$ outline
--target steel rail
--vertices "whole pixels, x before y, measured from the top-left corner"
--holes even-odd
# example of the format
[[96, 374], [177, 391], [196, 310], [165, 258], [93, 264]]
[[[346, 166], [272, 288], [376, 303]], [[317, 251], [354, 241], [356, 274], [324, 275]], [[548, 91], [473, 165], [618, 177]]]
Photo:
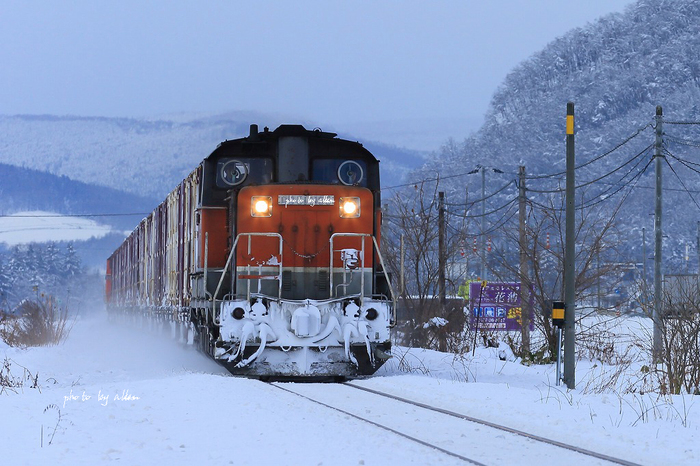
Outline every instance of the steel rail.
[[343, 385], [415, 406], [489, 427], [527, 438], [539, 442], [555, 446], [581, 454], [624, 466], [642, 466], [641, 464], [614, 457], [589, 450], [519, 430], [462, 414], [429, 405], [419, 402], [372, 389], [356, 385], [345, 381]]
[[401, 432], [389, 427], [344, 410], [314, 399], [305, 395], [283, 387], [271, 382], [267, 382], [267, 384], [284, 391], [295, 395], [319, 405], [338, 412], [364, 422], [402, 437], [424, 446], [431, 448], [445, 454], [478, 466], [486, 466], [485, 464], [442, 448], [430, 443]]

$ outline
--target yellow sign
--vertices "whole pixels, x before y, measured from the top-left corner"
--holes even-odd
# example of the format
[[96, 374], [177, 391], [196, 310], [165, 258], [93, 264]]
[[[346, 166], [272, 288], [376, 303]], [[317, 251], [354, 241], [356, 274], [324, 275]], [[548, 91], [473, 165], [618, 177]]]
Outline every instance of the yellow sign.
[[518, 323], [518, 324], [522, 325], [522, 308], [520, 307], [513, 307], [508, 310], [507, 318], [510, 319], [516, 319]]
[[564, 320], [565, 312], [564, 308], [553, 308], [552, 311], [552, 319], [557, 320]]
[[574, 115], [567, 115], [566, 124], [566, 134], [569, 135], [573, 135], [574, 133]]

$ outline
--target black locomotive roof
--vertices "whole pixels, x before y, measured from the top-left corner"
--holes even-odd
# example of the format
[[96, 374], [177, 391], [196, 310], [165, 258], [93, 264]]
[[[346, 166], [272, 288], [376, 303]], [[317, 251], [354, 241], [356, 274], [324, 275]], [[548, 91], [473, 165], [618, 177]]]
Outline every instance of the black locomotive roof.
[[[231, 189], [237, 189], [247, 184], [292, 183], [338, 183], [340, 179], [339, 171], [341, 164], [351, 161], [357, 163], [362, 160], [365, 175], [362, 185], [375, 192], [375, 201], [379, 203], [379, 160], [359, 142], [337, 138], [337, 133], [324, 132], [319, 129], [307, 130], [303, 125], [283, 125], [272, 131], [267, 128], [259, 132], [257, 125], [251, 125], [250, 134], [246, 137], [224, 141], [206, 158], [202, 165], [204, 179], [208, 181], [210, 187], [203, 190], [203, 201], [208, 205], [224, 204], [226, 193]], [[238, 184], [226, 183], [223, 179], [223, 167], [232, 163], [244, 163], [257, 176], [247, 177]]]
[[360, 142], [337, 138], [337, 133], [325, 132], [318, 128], [311, 130], [306, 129], [303, 125], [295, 125], [285, 124], [271, 132], [266, 126], [263, 131], [258, 131], [258, 125], [251, 125], [249, 135], [242, 138], [222, 141], [217, 147], [207, 158], [208, 159], [222, 152], [226, 152], [226, 149], [242, 145], [267, 143], [276, 141], [284, 137], [306, 137], [310, 139], [331, 142], [331, 144], [354, 146], [355, 153], [363, 153], [365, 157], [371, 160], [377, 160]]

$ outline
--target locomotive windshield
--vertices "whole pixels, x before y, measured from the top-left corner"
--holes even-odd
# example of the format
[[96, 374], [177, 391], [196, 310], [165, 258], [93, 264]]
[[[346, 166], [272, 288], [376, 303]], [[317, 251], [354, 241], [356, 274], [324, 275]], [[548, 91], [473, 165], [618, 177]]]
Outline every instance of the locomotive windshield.
[[312, 160], [312, 180], [336, 184], [340, 184], [367, 187], [367, 168], [365, 160], [329, 159], [320, 158]]

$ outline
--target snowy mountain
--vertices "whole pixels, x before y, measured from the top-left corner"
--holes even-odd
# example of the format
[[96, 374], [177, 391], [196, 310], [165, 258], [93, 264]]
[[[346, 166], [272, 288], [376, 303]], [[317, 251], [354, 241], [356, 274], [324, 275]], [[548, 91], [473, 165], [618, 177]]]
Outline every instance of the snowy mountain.
[[[488, 175], [487, 194], [517, 177], [518, 165], [525, 165], [528, 175], [552, 174], [548, 181], [539, 178], [528, 181], [529, 197], [543, 199], [535, 190], [558, 189], [564, 177], [556, 174], [565, 169], [565, 130], [567, 101], [575, 102], [577, 165], [591, 164], [577, 171], [577, 185], [590, 183], [577, 194], [586, 204], [604, 199], [611, 212], [627, 192], [631, 192], [623, 207], [623, 230], [628, 234], [627, 255], [630, 260], [641, 261], [642, 226], [647, 228], [647, 242], [653, 229], [654, 164], [650, 163], [654, 151], [645, 149], [654, 142], [654, 118], [656, 105], [662, 106], [664, 114], [664, 147], [668, 164], [664, 163], [664, 225], [666, 257], [672, 256], [671, 268], [682, 269], [688, 266], [684, 259], [686, 244], [690, 244], [690, 267], [695, 269], [696, 221], [700, 213], [700, 178], [696, 165], [700, 160], [700, 127], [696, 124], [670, 124], [674, 122], [698, 122], [700, 114], [700, 3], [692, 0], [640, 0], [621, 14], [612, 14], [582, 28], [570, 31], [518, 66], [508, 75], [493, 97], [484, 124], [477, 133], [458, 146], [444, 148], [439, 156], [424, 168], [440, 170], [445, 175], [466, 173], [479, 164], [504, 170], [505, 175]], [[449, 198], [463, 200], [465, 183], [474, 191], [480, 188], [479, 176], [445, 179]], [[511, 190], [488, 201], [495, 208], [514, 196]], [[430, 171], [420, 171], [415, 176], [425, 176]]]
[[[247, 136], [251, 123], [272, 128], [287, 122], [285, 117], [245, 113], [230, 113], [209, 116], [183, 115], [150, 120], [140, 119], [39, 115], [0, 116], [0, 134], [4, 135], [0, 148], [0, 160], [8, 164], [44, 171], [84, 182], [126, 191], [136, 194], [161, 199], [192, 171], [198, 163], [212, 152], [221, 141]], [[421, 153], [383, 144], [361, 140], [366, 147], [382, 160], [382, 171], [385, 183], [394, 184], [401, 181], [403, 174], [423, 164], [425, 160]], [[355, 140], [360, 139], [338, 129], [323, 126], [324, 130], [339, 132], [340, 137]], [[309, 128], [314, 128], [317, 124], [301, 121]]]

